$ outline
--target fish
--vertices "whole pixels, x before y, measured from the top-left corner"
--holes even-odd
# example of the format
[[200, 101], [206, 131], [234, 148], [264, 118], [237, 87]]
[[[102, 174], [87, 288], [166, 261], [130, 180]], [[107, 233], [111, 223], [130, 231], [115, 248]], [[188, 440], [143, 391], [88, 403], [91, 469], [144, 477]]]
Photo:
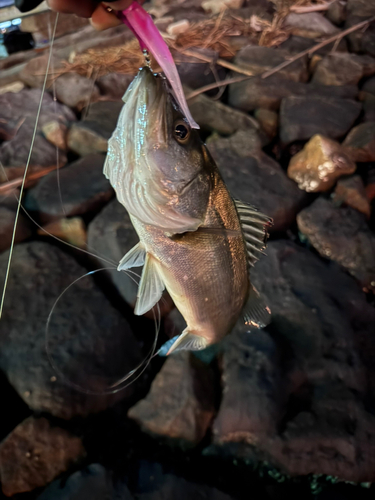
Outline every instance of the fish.
[[118, 271], [143, 266], [134, 313], [141, 315], [154, 308], [166, 289], [187, 323], [185, 330], [168, 346], [167, 355], [182, 350], [198, 351], [218, 342], [228, 334], [242, 315], [246, 328], [266, 326], [270, 320], [270, 309], [250, 282], [250, 270], [263, 252], [272, 220], [250, 205], [232, 198], [216, 164], [196, 130], [192, 128], [180, 108], [166, 79], [146, 66], [141, 68], [123, 97], [124, 102], [116, 128], [109, 141], [104, 173], [115, 190], [117, 198], [127, 211], [140, 240], [119, 262]]

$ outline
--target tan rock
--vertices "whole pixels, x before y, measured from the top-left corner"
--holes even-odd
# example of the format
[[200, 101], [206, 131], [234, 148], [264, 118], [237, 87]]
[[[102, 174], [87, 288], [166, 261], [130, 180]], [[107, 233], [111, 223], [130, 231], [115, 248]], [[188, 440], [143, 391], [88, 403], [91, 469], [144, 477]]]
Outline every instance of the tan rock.
[[309, 38], [315, 38], [324, 35], [332, 35], [338, 33], [339, 29], [335, 26], [323, 15], [317, 12], [303, 13], [290, 12], [285, 20], [285, 27], [288, 28], [293, 35]]
[[350, 131], [343, 144], [348, 151], [353, 160], [359, 162], [370, 162], [375, 161], [375, 121], [368, 121], [355, 127]]
[[18, 493], [27, 492], [46, 485], [63, 472], [67, 470], [72, 462], [83, 456], [85, 452], [80, 438], [72, 435], [65, 430], [57, 427], [52, 427], [47, 419], [30, 417], [15, 428], [0, 445], [0, 475], [3, 493], [8, 497]]
[[278, 114], [274, 111], [266, 109], [260, 108], [255, 111], [254, 115], [260, 124], [261, 127], [267, 135], [269, 137], [272, 139], [277, 135], [278, 127]]
[[326, 191], [333, 187], [337, 179], [343, 175], [353, 174], [356, 169], [356, 165], [342, 146], [338, 143], [321, 135], [315, 134], [301, 151], [291, 158], [288, 168], [288, 176], [296, 182], [300, 188], [308, 192], [321, 192]]
[[42, 127], [42, 131], [45, 137], [48, 141], [62, 150], [67, 150], [67, 126], [57, 121], [52, 121], [47, 123]]
[[42, 228], [38, 230], [38, 234], [45, 236], [52, 235], [79, 248], [86, 248], [87, 236], [86, 229], [82, 218], [78, 217], [74, 217], [70, 218], [64, 218], [51, 222]]
[[183, 19], [176, 22], [169, 24], [169, 25], [166, 30], [168, 34], [172, 35], [172, 36], [180, 34], [185, 32], [189, 29], [190, 25], [189, 21], [185, 19]]
[[241, 8], [243, 4], [243, 0], [207, 0], [203, 2], [202, 3], [202, 7], [205, 11], [210, 13], [213, 14], [217, 14], [223, 10], [227, 8], [236, 9]]
[[348, 178], [340, 179], [336, 186], [333, 198], [336, 203], [342, 203], [355, 209], [364, 214], [369, 218], [371, 214], [371, 206], [366, 194], [366, 191], [362, 180], [359, 174]]

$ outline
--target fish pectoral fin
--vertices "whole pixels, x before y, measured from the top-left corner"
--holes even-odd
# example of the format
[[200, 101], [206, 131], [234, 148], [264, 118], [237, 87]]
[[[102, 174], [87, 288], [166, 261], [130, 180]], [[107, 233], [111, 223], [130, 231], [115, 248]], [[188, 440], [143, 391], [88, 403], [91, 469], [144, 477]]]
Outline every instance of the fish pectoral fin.
[[267, 305], [263, 298], [258, 293], [255, 288], [250, 285], [250, 290], [248, 299], [243, 309], [243, 315], [245, 322], [246, 326], [253, 326], [259, 328], [263, 328], [269, 324], [271, 320], [271, 313], [270, 309]]
[[190, 332], [187, 328], [182, 333], [172, 345], [169, 349], [166, 355], [169, 355], [173, 352], [177, 352], [183, 350], [199, 351], [205, 349], [207, 346], [207, 340], [203, 337]]
[[121, 259], [117, 268], [118, 271], [121, 271], [129, 269], [133, 267], [139, 267], [144, 265], [146, 256], [146, 251], [143, 244], [140, 242], [126, 253], [125, 256]]
[[173, 337], [164, 343], [157, 352], [157, 355], [165, 357], [168, 353], [170, 348], [177, 340], [180, 336], [181, 335], [178, 335]]
[[137, 300], [134, 311], [134, 315], [142, 315], [151, 309], [159, 301], [162, 296], [165, 286], [160, 273], [158, 262], [153, 256], [148, 253], [146, 255], [145, 262], [137, 294]]
[[242, 201], [234, 199], [235, 206], [240, 220], [242, 230], [246, 245], [248, 262], [251, 267], [259, 260], [259, 254], [262, 254], [266, 246], [266, 242], [268, 238], [268, 229], [273, 223], [272, 219], [258, 211], [256, 208]]

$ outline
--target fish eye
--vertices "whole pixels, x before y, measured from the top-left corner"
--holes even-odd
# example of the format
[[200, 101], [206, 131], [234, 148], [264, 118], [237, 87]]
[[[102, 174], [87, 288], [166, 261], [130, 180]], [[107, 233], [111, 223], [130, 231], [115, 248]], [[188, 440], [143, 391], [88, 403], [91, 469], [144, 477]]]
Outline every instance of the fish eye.
[[188, 125], [181, 121], [179, 121], [175, 124], [174, 129], [174, 135], [177, 141], [180, 142], [186, 142], [190, 135], [190, 131]]

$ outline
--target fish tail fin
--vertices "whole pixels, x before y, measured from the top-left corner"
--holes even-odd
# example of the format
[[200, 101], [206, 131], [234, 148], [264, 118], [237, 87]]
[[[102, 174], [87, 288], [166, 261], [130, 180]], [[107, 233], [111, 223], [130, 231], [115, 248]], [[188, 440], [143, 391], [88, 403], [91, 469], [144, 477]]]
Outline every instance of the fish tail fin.
[[[183, 350], [199, 351], [205, 349], [207, 346], [207, 340], [203, 337], [192, 332], [187, 328], [186, 328], [178, 338], [172, 340], [175, 340], [169, 348], [165, 355], [170, 355], [171, 353]], [[164, 346], [162, 346], [161, 351], [163, 352], [165, 351]], [[171, 345], [169, 340], [165, 345], [166, 347], [166, 344]]]

